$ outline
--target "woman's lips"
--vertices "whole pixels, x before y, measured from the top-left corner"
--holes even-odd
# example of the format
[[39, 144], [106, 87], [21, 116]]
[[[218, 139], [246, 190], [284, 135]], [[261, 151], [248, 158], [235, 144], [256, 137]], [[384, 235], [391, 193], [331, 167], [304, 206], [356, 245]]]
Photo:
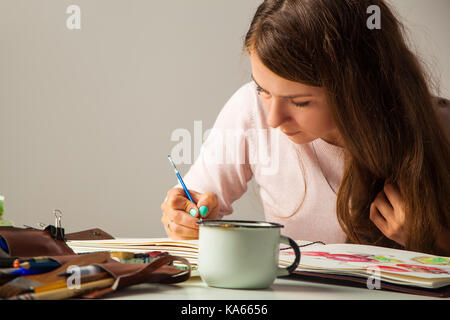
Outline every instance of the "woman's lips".
[[298, 132], [282, 132], [288, 136], [293, 136], [299, 133], [301, 131], [296, 131]]

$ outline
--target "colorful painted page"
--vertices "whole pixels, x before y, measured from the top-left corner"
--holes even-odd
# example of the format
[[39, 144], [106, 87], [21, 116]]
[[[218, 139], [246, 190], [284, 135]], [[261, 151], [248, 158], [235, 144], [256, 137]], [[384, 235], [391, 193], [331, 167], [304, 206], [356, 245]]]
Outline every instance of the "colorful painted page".
[[[301, 260], [297, 271], [304, 271], [358, 276], [365, 277], [378, 275], [385, 281], [400, 284], [404, 284], [421, 287], [434, 288], [450, 285], [450, 257], [442, 257], [414, 252], [374, 246], [346, 244], [335, 244], [325, 245], [317, 244], [315, 245], [301, 248]], [[294, 253], [292, 249], [280, 250], [280, 264], [287, 267], [294, 259]]]

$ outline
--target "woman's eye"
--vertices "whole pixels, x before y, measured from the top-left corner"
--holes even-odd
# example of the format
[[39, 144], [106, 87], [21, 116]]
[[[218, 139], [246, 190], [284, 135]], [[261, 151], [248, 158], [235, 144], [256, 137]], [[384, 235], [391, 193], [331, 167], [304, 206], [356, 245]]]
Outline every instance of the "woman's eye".
[[271, 96], [260, 87], [257, 87], [256, 90], [258, 95], [261, 95], [262, 94], [266, 97]]
[[301, 108], [299, 107], [304, 107], [308, 106], [310, 102], [308, 101], [309, 102], [295, 103], [294, 104], [295, 106]]
[[[257, 94], [261, 96], [263, 96], [263, 98], [269, 98], [270, 96], [270, 94], [265, 91], [265, 90], [258, 86], [257, 85], [256, 90]], [[310, 104], [309, 100], [308, 102], [296, 103], [293, 102], [294, 105], [299, 108], [308, 106]]]

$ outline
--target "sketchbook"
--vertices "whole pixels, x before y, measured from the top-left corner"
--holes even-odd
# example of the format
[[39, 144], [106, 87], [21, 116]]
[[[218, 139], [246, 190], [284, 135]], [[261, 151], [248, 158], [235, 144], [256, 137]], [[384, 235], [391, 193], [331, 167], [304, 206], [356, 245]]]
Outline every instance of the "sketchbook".
[[[318, 245], [301, 249], [301, 260], [296, 272], [303, 272], [353, 276], [371, 280], [375, 283], [377, 279], [389, 283], [400, 285], [432, 289], [444, 287], [450, 285], [450, 258], [409, 251], [365, 245], [343, 244]], [[280, 250], [280, 264], [287, 266], [293, 261], [295, 256], [292, 249]]]
[[[191, 276], [199, 276], [198, 271], [198, 240], [173, 240], [169, 238], [117, 238], [113, 240], [71, 240], [67, 241], [68, 246], [77, 254], [83, 253], [103, 251], [118, 252], [131, 252], [138, 253], [153, 252], [157, 251], [162, 252], [166, 252], [172, 255], [185, 258], [191, 263]], [[185, 265], [184, 265], [175, 261], [173, 265], [184, 269]]]
[[[301, 256], [300, 263], [294, 273], [298, 275], [309, 276], [318, 276], [324, 278], [347, 280], [357, 280], [361, 283], [376, 285], [378, 279], [387, 289], [394, 289], [398, 287], [409, 287], [428, 290], [433, 290], [446, 287], [450, 289], [450, 257], [442, 257], [421, 253], [375, 246], [348, 244], [331, 244], [327, 245], [319, 244], [308, 245], [309, 241], [296, 241], [301, 248]], [[191, 264], [193, 271], [192, 276], [198, 276], [198, 240], [172, 240], [168, 238], [124, 238], [111, 240], [75, 241], [67, 241], [68, 245], [77, 253], [100, 251], [124, 251], [140, 253], [141, 252], [160, 251], [186, 258]], [[280, 267], [286, 267], [294, 261], [295, 255], [293, 250], [282, 245], [279, 254]]]

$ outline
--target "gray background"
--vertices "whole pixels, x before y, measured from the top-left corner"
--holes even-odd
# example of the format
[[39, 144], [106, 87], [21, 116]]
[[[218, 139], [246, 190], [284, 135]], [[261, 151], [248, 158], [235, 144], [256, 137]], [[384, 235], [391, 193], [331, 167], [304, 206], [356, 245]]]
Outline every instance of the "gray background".
[[[160, 222], [160, 205], [168, 189], [177, 182], [166, 156], [178, 142], [170, 140], [175, 129], [184, 128], [194, 134], [194, 121], [202, 121], [203, 130], [209, 129], [223, 105], [240, 86], [250, 80], [250, 65], [247, 56], [241, 52], [243, 38], [260, 0], [176, 0], [172, 1], [64, 0], [42, 0], [38, 1], [0, 0], [0, 193], [6, 197], [4, 218], [11, 220], [18, 226], [54, 222], [52, 210], [58, 208], [64, 212], [62, 223], [68, 233], [99, 226], [117, 237], [164, 237], [165, 233]], [[450, 0], [391, 0], [410, 32], [411, 43], [427, 65], [441, 91], [435, 93], [450, 97], [450, 45], [448, 40]], [[234, 219], [264, 219], [255, 184], [251, 184], [248, 193], [234, 204]], [[81, 7], [81, 30], [69, 30], [66, 26], [66, 9], [71, 3]], [[180, 172], [186, 173], [190, 165], [179, 165]], [[192, 162], [195, 156], [192, 144]]]

